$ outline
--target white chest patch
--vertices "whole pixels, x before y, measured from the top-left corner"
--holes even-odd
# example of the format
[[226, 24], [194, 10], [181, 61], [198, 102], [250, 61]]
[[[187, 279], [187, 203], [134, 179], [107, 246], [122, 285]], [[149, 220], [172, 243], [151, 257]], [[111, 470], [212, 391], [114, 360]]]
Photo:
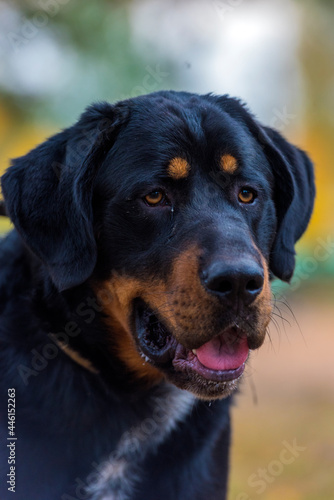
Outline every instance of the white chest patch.
[[93, 482], [88, 485], [87, 492], [90, 500], [130, 500], [135, 484], [140, 479], [140, 467], [147, 454], [155, 450], [169, 435], [177, 426], [181, 422], [189, 415], [196, 400], [195, 396], [188, 392], [166, 384], [157, 395], [151, 397], [148, 403], [147, 416], [136, 425], [132, 427], [121, 436], [116, 448], [104, 463], [98, 466], [99, 473]]

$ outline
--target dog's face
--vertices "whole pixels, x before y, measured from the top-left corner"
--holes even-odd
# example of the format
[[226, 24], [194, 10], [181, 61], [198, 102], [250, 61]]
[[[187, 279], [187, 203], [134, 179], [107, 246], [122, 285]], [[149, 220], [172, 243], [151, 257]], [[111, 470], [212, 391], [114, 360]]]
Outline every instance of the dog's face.
[[[164, 378], [202, 398], [224, 397], [231, 393], [243, 372], [250, 349], [257, 349], [263, 342], [271, 313], [270, 274], [289, 280], [294, 268], [294, 244], [306, 227], [313, 205], [314, 191], [311, 164], [303, 153], [287, 143], [276, 133], [260, 126], [235, 99], [164, 92], [123, 102], [114, 108], [108, 105], [92, 107], [78, 123], [25, 157], [25, 172], [20, 158], [4, 177], [3, 186], [8, 210], [22, 236], [47, 268], [53, 281], [61, 291], [88, 280], [97, 295], [106, 289], [110, 298], [103, 308], [108, 332], [105, 347], [115, 354], [135, 377], [154, 383]], [[29, 192], [24, 201], [14, 197], [14, 190], [32, 183], [37, 176], [40, 184], [34, 202], [29, 201]], [[28, 179], [27, 161], [33, 176]], [[59, 239], [53, 230], [59, 226]]]

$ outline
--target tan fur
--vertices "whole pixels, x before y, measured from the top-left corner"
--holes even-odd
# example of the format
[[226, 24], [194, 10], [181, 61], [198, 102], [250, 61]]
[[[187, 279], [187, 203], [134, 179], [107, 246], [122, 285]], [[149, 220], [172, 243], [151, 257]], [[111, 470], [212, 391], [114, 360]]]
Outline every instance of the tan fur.
[[238, 167], [237, 161], [232, 155], [226, 154], [220, 157], [220, 167], [222, 171], [226, 173], [231, 174], [235, 173]]
[[253, 304], [251, 305], [251, 309], [256, 308], [258, 313], [257, 316], [258, 317], [257, 334], [253, 339], [254, 343], [251, 347], [256, 348], [261, 346], [264, 340], [267, 328], [269, 324], [271, 317], [272, 308], [271, 297], [271, 291], [269, 279], [269, 273], [268, 266], [262, 254], [260, 254], [263, 267], [264, 271], [264, 281], [263, 288], [261, 292], [255, 300]]
[[190, 166], [186, 160], [182, 158], [178, 157], [175, 158], [170, 161], [167, 172], [169, 176], [176, 180], [187, 178], [188, 175], [190, 170]]
[[144, 290], [150, 285], [147, 283], [142, 283], [138, 280], [115, 274], [110, 281], [104, 283], [104, 288], [108, 290], [109, 294], [113, 299], [108, 301], [104, 308], [107, 315], [107, 323], [112, 333], [110, 341], [110, 348], [127, 367], [132, 374], [152, 384], [159, 383], [163, 377], [162, 373], [145, 361], [138, 351], [129, 326], [130, 307], [133, 299], [138, 296], [142, 296]]
[[[105, 311], [111, 334], [111, 348], [134, 375], [151, 383], [158, 383], [163, 377], [159, 370], [147, 363], [139, 354], [129, 326], [129, 321], [133, 299], [140, 296], [149, 306], [179, 342], [189, 349], [198, 348], [221, 331], [220, 318], [229, 313], [222, 308], [218, 298], [208, 293], [201, 283], [198, 271], [200, 251], [195, 245], [184, 250], [175, 260], [169, 279], [166, 283], [156, 280], [141, 281], [127, 276], [115, 275], [103, 285], [109, 291], [108, 296], [113, 297], [105, 306]], [[259, 295], [244, 313], [250, 347], [254, 348], [260, 346], [263, 342], [270, 318], [271, 308], [271, 295], [270, 291], [268, 267], [261, 254], [265, 277], [263, 289]]]
[[116, 356], [126, 365], [130, 372], [137, 377], [146, 381], [152, 384], [157, 384], [164, 378], [161, 372], [155, 368], [142, 357], [139, 354], [133, 337], [128, 329], [125, 329], [111, 318], [107, 321], [113, 333], [113, 337], [111, 345], [111, 349], [115, 352]]

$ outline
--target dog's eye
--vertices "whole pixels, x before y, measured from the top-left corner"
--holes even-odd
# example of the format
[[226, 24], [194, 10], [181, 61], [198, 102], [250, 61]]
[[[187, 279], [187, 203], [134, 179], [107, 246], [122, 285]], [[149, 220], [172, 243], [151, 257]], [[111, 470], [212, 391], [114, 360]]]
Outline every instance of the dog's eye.
[[243, 187], [239, 192], [238, 195], [238, 199], [241, 203], [245, 204], [249, 204], [253, 203], [256, 198], [256, 192], [252, 189], [247, 187]]
[[165, 195], [162, 191], [158, 190], [151, 192], [144, 197], [145, 202], [149, 205], [152, 206], [160, 205], [161, 204], [166, 200], [166, 196]]

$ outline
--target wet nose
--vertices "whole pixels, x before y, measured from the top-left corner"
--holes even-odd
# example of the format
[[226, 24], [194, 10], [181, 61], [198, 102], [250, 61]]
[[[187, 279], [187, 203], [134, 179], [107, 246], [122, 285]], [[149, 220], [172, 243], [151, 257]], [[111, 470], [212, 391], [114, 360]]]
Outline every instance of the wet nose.
[[206, 289], [221, 299], [232, 301], [238, 300], [248, 306], [262, 291], [264, 283], [264, 274], [262, 266], [252, 260], [246, 259], [227, 263], [221, 260], [211, 263], [207, 268], [203, 270], [202, 277], [202, 281]]

